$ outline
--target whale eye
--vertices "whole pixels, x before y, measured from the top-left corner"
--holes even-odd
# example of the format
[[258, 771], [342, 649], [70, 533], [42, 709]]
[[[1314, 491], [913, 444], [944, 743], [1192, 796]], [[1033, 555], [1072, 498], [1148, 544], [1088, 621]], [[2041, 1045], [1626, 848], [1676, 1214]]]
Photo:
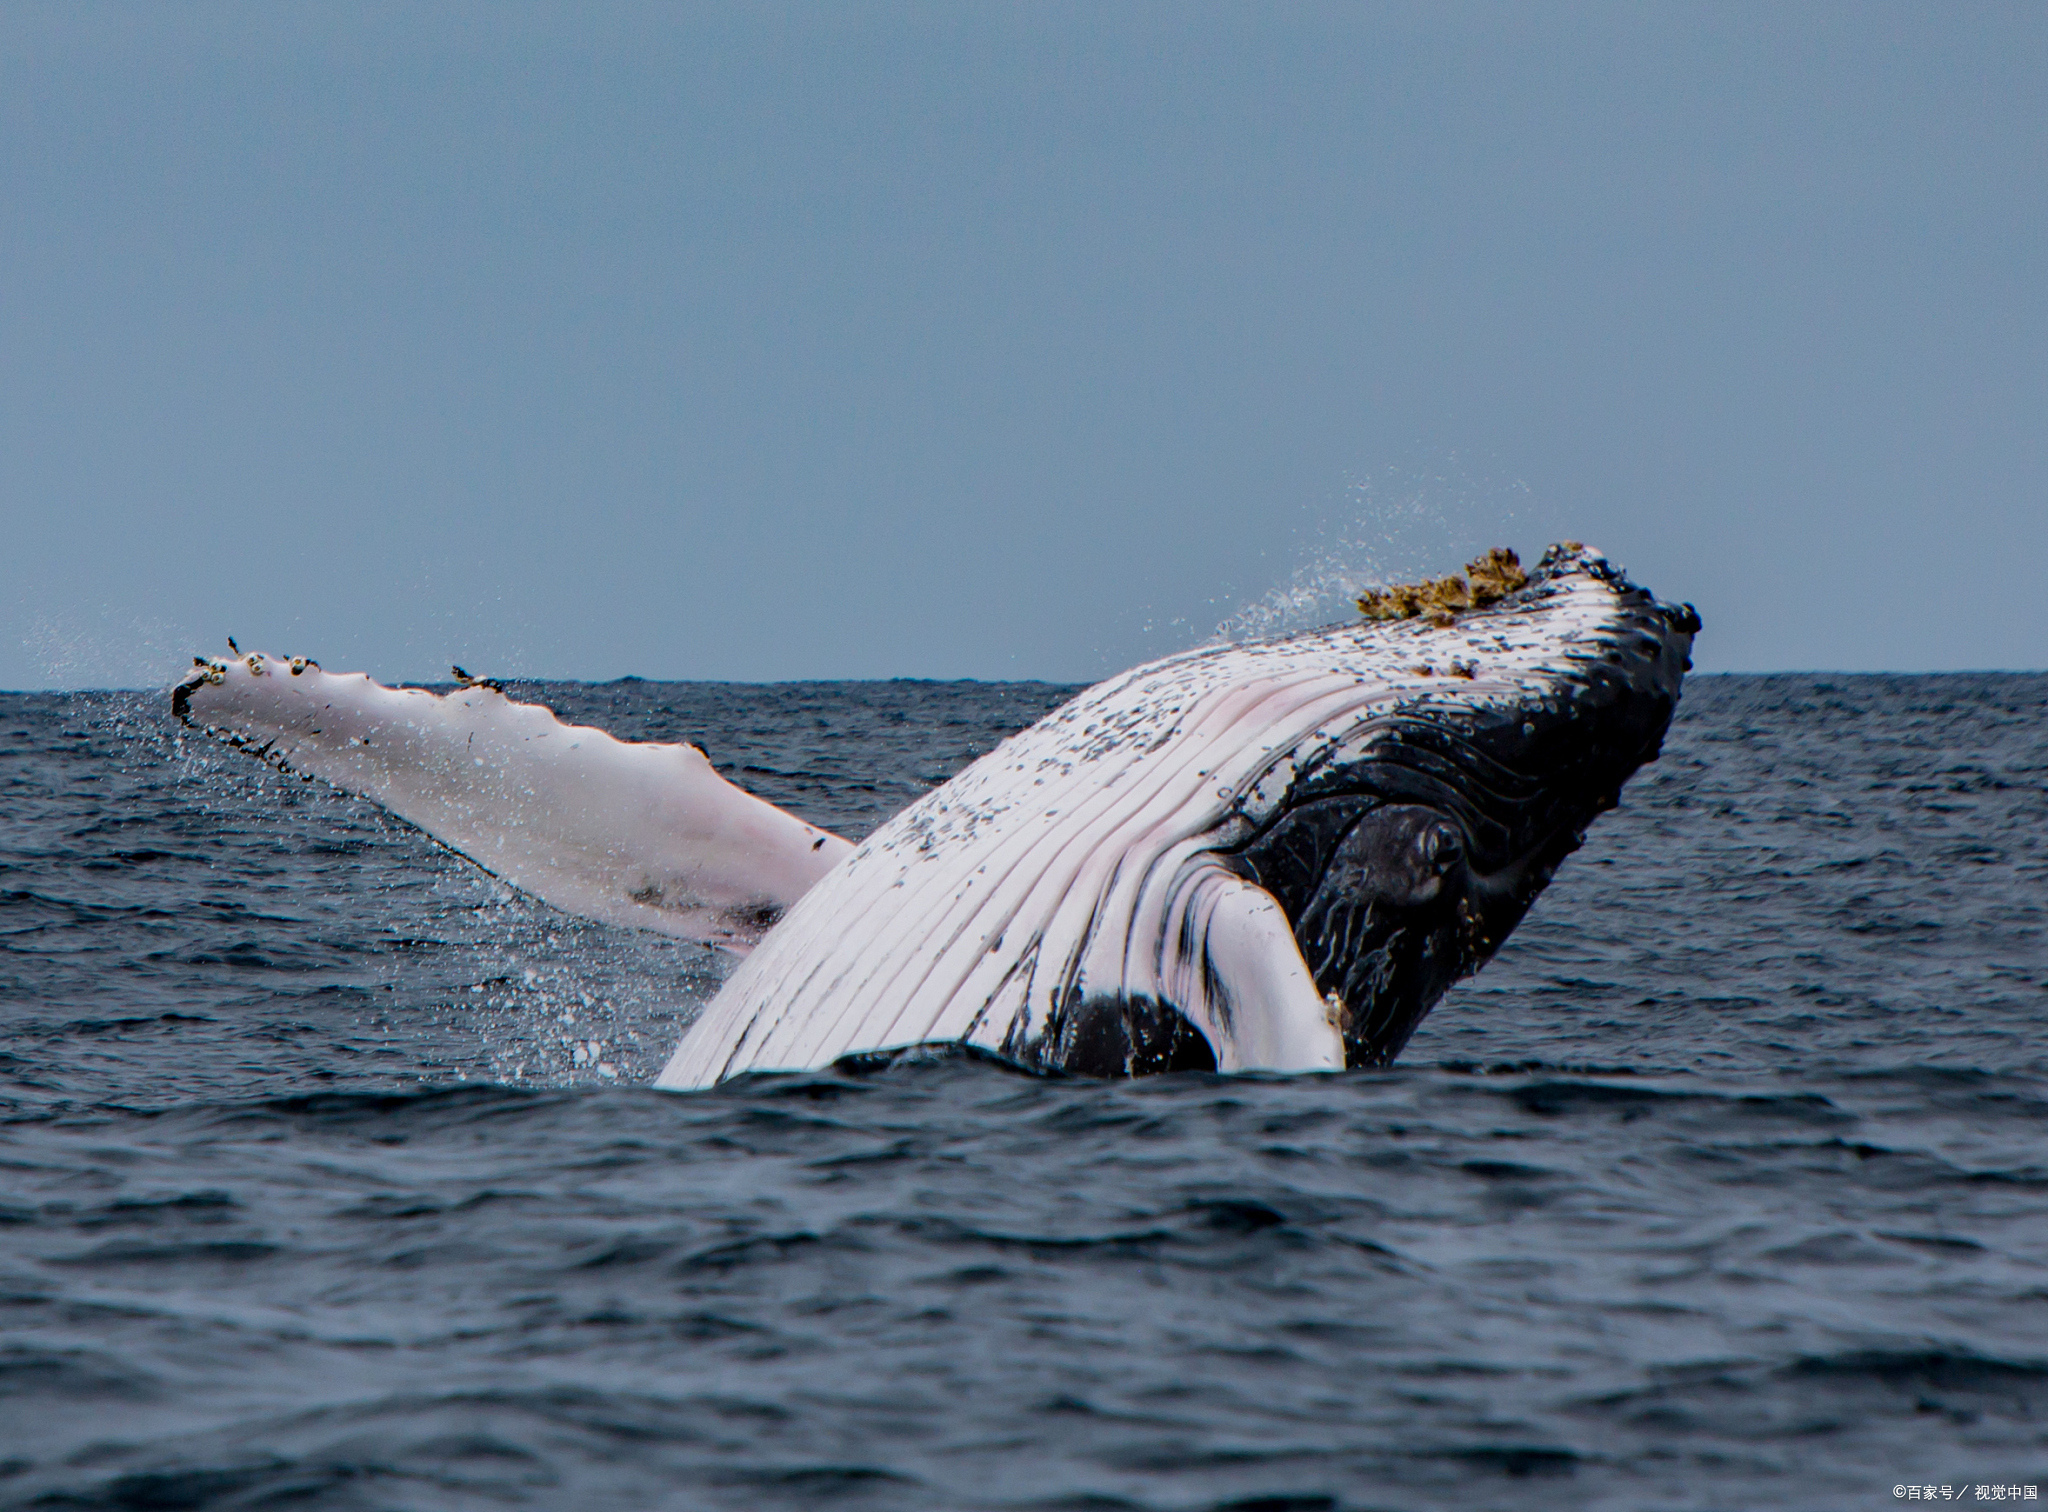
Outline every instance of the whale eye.
[[1446, 823], [1439, 822], [1428, 826], [1417, 835], [1415, 845], [1419, 858], [1426, 869], [1440, 873], [1448, 869], [1458, 858], [1462, 851], [1462, 840], [1454, 827]]

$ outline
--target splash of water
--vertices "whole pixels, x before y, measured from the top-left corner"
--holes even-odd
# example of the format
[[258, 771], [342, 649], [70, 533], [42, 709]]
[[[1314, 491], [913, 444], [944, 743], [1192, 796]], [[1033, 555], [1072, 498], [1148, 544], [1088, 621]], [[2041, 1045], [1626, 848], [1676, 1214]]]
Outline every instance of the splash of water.
[[1306, 556], [1283, 582], [1235, 608], [1216, 627], [1210, 643], [1230, 643], [1295, 632], [1355, 617], [1357, 598], [1364, 590], [1440, 574], [1499, 540], [1479, 538], [1490, 530], [1499, 536], [1516, 514], [1514, 503], [1529, 493], [1526, 483], [1474, 479], [1454, 457], [1432, 473], [1390, 466], [1375, 476], [1349, 482], [1337, 521], [1320, 521], [1306, 544]]
[[42, 687], [55, 690], [106, 689], [140, 689], [157, 687], [190, 656], [198, 642], [188, 629], [166, 620], [125, 616], [111, 609], [90, 620], [72, 616], [39, 616], [30, 622], [21, 644], [42, 677]]

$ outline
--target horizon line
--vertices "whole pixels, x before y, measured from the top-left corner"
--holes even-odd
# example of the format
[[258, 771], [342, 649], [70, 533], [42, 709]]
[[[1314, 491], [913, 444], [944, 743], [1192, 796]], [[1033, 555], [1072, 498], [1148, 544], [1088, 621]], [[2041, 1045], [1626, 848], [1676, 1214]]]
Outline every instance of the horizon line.
[[[493, 679], [506, 684], [608, 686], [623, 684], [771, 687], [843, 684], [970, 684], [988, 686], [1041, 686], [1085, 688], [1104, 680], [1082, 681], [1048, 677], [998, 677], [897, 675], [868, 677], [795, 677], [763, 679], [704, 677], [656, 677], [629, 673], [608, 677], [580, 677], [505, 675]], [[1713, 678], [1874, 678], [2035, 677], [2048, 675], [2048, 667], [1981, 667], [1913, 670], [1797, 668], [1769, 669], [1727, 669], [1687, 672], [1687, 683]], [[165, 694], [173, 683], [144, 686], [52, 686], [0, 689], [0, 697], [61, 696], [88, 694]], [[383, 683], [391, 688], [453, 689], [461, 685], [450, 679], [400, 678]]]

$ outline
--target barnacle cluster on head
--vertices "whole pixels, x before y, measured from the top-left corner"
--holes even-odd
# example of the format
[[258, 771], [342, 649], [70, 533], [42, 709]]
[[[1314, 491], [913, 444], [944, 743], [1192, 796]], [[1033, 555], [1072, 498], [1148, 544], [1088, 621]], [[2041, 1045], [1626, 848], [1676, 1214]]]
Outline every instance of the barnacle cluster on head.
[[1395, 585], [1363, 593], [1356, 602], [1363, 615], [1370, 620], [1393, 621], [1425, 616], [1438, 625], [1448, 625], [1459, 611], [1489, 605], [1526, 586], [1529, 580], [1513, 550], [1497, 546], [1468, 564], [1464, 575], [1455, 574], [1416, 584]]

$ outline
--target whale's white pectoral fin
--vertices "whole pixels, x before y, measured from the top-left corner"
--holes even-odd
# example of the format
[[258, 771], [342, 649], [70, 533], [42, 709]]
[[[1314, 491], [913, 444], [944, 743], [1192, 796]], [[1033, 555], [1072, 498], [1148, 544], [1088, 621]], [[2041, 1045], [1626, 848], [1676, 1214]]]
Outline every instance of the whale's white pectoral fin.
[[1221, 1071], [1267, 1070], [1284, 1071], [1342, 1070], [1346, 1051], [1336, 1020], [1313, 982], [1282, 907], [1267, 891], [1218, 866], [1204, 866], [1183, 892], [1185, 914], [1180, 928], [1165, 930], [1161, 979], [1167, 995], [1209, 1039]]
[[568, 912], [746, 951], [775, 919], [851, 849], [847, 842], [727, 783], [693, 745], [622, 742], [595, 728], [565, 725], [543, 706], [512, 702], [493, 685], [475, 682], [445, 694], [383, 687], [362, 674], [329, 674], [299, 657], [288, 661], [258, 653], [228, 661], [202, 661], [172, 695], [177, 716], [285, 767], [370, 799], [514, 885]]

